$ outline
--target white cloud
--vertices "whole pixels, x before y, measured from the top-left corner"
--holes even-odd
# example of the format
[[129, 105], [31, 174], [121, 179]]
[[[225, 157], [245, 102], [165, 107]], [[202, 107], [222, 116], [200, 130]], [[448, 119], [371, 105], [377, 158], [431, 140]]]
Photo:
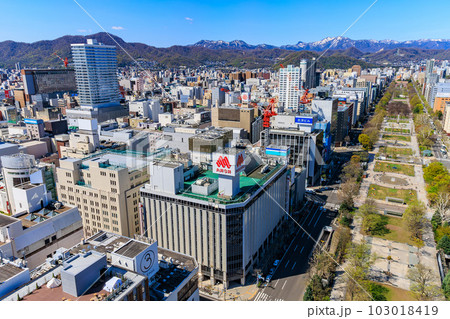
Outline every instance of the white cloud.
[[115, 30], [124, 30], [124, 27], [120, 26], [112, 26], [112, 29]]
[[186, 20], [190, 23], [191, 23], [195, 20], [194, 19], [189, 17], [185, 17], [185, 21]]

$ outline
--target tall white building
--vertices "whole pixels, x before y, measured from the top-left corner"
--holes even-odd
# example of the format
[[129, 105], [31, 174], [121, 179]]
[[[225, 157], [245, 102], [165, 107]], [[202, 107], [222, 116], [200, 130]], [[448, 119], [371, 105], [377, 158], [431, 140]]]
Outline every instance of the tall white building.
[[76, 82], [81, 106], [102, 107], [116, 105], [119, 103], [119, 91], [117, 73], [117, 66], [116, 47], [112, 46], [100, 44], [94, 39], [88, 39], [86, 44], [73, 44], [71, 45], [76, 77]]
[[294, 67], [293, 65], [289, 65], [285, 68], [280, 68], [279, 85], [279, 105], [285, 108], [292, 109], [296, 109], [298, 108], [300, 92], [300, 80], [301, 72], [300, 67]]

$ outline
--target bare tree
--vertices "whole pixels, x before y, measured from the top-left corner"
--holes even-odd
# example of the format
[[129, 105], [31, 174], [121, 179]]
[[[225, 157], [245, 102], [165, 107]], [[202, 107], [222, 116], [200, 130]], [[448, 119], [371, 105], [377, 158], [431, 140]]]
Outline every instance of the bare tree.
[[450, 200], [450, 194], [444, 191], [440, 191], [438, 194], [435, 204], [438, 211], [441, 217], [442, 222], [449, 221], [448, 210], [449, 212]]
[[440, 288], [435, 283], [437, 279], [432, 270], [426, 267], [423, 264], [419, 263], [413, 268], [408, 271], [407, 278], [411, 281], [410, 290], [413, 294], [417, 300], [435, 300], [442, 296], [442, 292]]

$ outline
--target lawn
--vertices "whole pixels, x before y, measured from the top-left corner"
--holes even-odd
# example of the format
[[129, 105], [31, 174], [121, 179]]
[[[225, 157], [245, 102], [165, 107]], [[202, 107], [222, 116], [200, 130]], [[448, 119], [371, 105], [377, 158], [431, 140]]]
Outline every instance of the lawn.
[[375, 199], [381, 200], [385, 200], [387, 196], [390, 197], [402, 199], [408, 204], [413, 201], [417, 199], [417, 194], [415, 190], [409, 189], [397, 189], [380, 186], [372, 183], [369, 187], [368, 197]]
[[403, 119], [397, 120], [397, 118], [393, 119], [391, 118], [387, 120], [387, 122], [392, 123], [408, 123], [411, 122], [407, 119]]
[[410, 133], [410, 130], [408, 129], [392, 128], [385, 128], [385, 132], [401, 133], [408, 134]]
[[[411, 238], [411, 234], [407, 226], [404, 222], [402, 218], [383, 215], [387, 222], [385, 227], [389, 230], [386, 233], [378, 235], [379, 234], [371, 234], [370, 236], [376, 237], [392, 241], [409, 244], [410, 245], [415, 245], [415, 242]], [[365, 232], [361, 231], [362, 235], [366, 235]]]
[[386, 140], [392, 140], [405, 141], [409, 142], [411, 141], [411, 137], [406, 135], [399, 135], [387, 134], [383, 134], [383, 136], [382, 138]]
[[412, 296], [410, 292], [410, 291], [395, 287], [386, 284], [378, 283], [380, 285], [388, 289], [389, 291], [386, 295], [388, 301], [417, 301]]
[[379, 149], [380, 153], [383, 153], [390, 156], [399, 156], [397, 155], [405, 156], [409, 156], [413, 155], [412, 149], [408, 148], [389, 147], [380, 147]]
[[406, 164], [390, 163], [377, 161], [375, 164], [374, 171], [379, 172], [389, 172], [402, 174], [410, 176], [415, 176], [414, 166]]

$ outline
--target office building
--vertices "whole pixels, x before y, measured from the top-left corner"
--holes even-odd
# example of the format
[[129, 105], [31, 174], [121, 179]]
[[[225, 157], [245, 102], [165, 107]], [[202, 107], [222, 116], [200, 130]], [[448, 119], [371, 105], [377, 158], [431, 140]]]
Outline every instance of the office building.
[[23, 301], [183, 301], [199, 301], [198, 276], [198, 264], [194, 258], [159, 247], [155, 241], [145, 238], [141, 240], [133, 239], [108, 232], [101, 231], [75, 245], [59, 249], [55, 255], [48, 259], [46, 263], [39, 266], [40, 271], [31, 275], [27, 270], [16, 266], [14, 273], [21, 274], [20, 280], [21, 286], [15, 285], [15, 289], [10, 284], [7, 294], [0, 298], [5, 301], [16, 301], [18, 296]]
[[86, 236], [90, 236], [101, 230], [109, 231], [126, 236], [133, 236], [140, 233], [138, 209], [139, 205], [139, 188], [148, 180], [146, 155], [129, 152], [108, 150], [81, 159], [65, 158], [60, 158], [60, 167], [56, 168], [58, 197], [62, 202], [77, 206], [81, 214]]
[[[16, 217], [0, 214], [0, 249], [3, 258], [8, 258], [12, 260], [17, 260], [24, 263], [30, 270], [45, 262], [47, 258], [51, 258], [60, 247], [71, 247], [80, 241], [83, 236], [83, 231], [81, 218], [77, 208], [69, 205], [63, 205], [58, 202], [49, 202], [46, 196], [45, 187], [41, 184], [39, 185], [27, 183], [15, 188], [16, 201], [24, 205], [23, 209]], [[24, 206], [29, 204], [29, 208]]]
[[200, 265], [200, 271], [203, 280], [210, 279], [212, 284], [220, 280], [227, 287], [230, 281], [245, 283], [245, 278], [251, 274], [252, 268], [273, 239], [276, 230], [286, 216], [285, 212], [289, 211], [290, 177], [294, 176], [294, 171], [286, 165], [286, 159], [259, 159], [241, 149], [226, 149], [213, 154], [212, 168], [201, 171], [192, 177], [184, 178], [184, 165], [177, 162], [154, 161], [150, 166], [151, 181], [141, 189], [141, 195], [144, 235], [156, 239], [161, 247], [193, 256]]
[[[75, 73], [74, 69], [22, 69], [21, 74], [25, 94], [28, 95], [56, 93], [67, 92], [75, 92], [77, 89], [75, 78]], [[27, 101], [30, 101], [29, 96]]]
[[229, 128], [240, 128], [246, 131], [247, 135], [242, 138], [247, 139], [252, 143], [256, 143], [259, 139], [262, 128], [262, 118], [257, 116], [258, 109], [251, 107], [225, 106], [223, 107], [216, 107], [212, 108], [211, 112], [212, 126], [216, 127]]
[[278, 103], [279, 107], [287, 109], [297, 110], [299, 104], [301, 84], [300, 82], [301, 72], [301, 67], [294, 67], [293, 65], [289, 65], [284, 68], [280, 68], [279, 73], [279, 96]]
[[265, 147], [269, 147], [269, 145], [280, 147], [289, 147], [290, 150], [288, 158], [288, 163], [296, 167], [301, 168], [306, 171], [306, 181], [308, 185], [314, 185], [319, 181], [324, 163], [324, 158], [326, 150], [324, 146], [324, 131], [316, 129], [318, 115], [305, 114], [293, 115], [287, 115], [281, 114], [274, 117], [271, 126], [270, 130], [264, 130], [261, 134], [261, 145]]
[[28, 137], [32, 139], [39, 139], [45, 136], [46, 135], [44, 129], [44, 121], [41, 119], [24, 119], [24, 122], [26, 126]]

